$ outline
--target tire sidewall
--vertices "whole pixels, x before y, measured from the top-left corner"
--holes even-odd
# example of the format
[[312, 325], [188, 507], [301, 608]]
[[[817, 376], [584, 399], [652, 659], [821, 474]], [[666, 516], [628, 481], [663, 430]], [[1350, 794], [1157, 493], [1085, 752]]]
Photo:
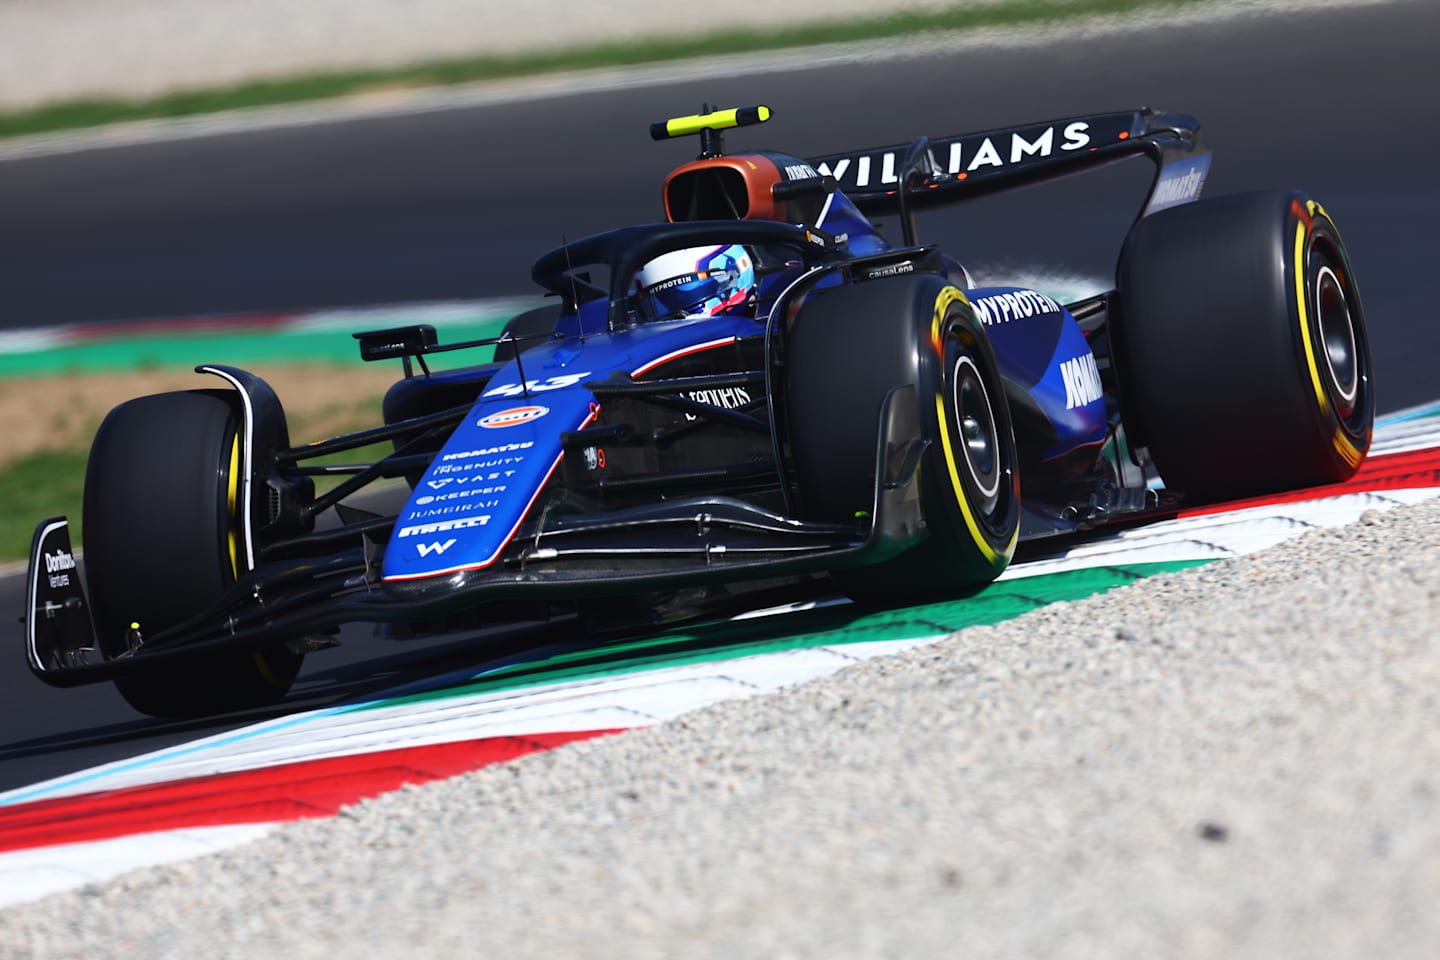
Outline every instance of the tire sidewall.
[[[896, 387], [912, 386], [918, 435], [927, 445], [915, 480], [927, 534], [904, 552], [874, 565], [834, 571], [832, 575], [853, 600], [878, 607], [964, 596], [992, 581], [1008, 564], [1018, 539], [1019, 479], [1013, 429], [997, 363], [987, 337], [963, 292], [938, 275], [910, 275], [872, 280], [827, 291], [806, 302], [786, 330], [781, 398], [783, 435], [794, 469], [798, 515], [812, 521], [850, 523], [873, 505], [881, 411], [887, 395]], [[951, 379], [960, 359], [979, 376], [999, 458], [996, 510], [978, 511], [981, 485], [967, 466]]]
[[[1194, 502], [1229, 500], [1345, 480], [1354, 473], [1368, 448], [1374, 415], [1363, 309], [1347, 254], [1331, 219], [1302, 193], [1269, 191], [1208, 198], [1147, 216], [1133, 227], [1118, 264], [1116, 307], [1110, 327], [1110, 341], [1120, 389], [1120, 407], [1127, 436], [1135, 445], [1148, 449], [1165, 485]], [[1337, 416], [1333, 385], [1325, 384], [1327, 358], [1314, 300], [1316, 275], [1327, 266], [1343, 290], [1353, 320], [1357, 389], [1351, 416]]]
[[[928, 522], [946, 526], [940, 535], [972, 544], [978, 556], [976, 570], [966, 577], [998, 575], [1008, 565], [1017, 544], [1020, 506], [1020, 483], [1012, 421], [991, 346], [965, 295], [951, 285], [936, 292], [930, 323], [921, 344], [920, 383], [926, 387], [917, 393], [930, 446], [926, 489]], [[979, 434], [986, 439], [984, 456], [969, 453], [964, 418], [978, 421]]]
[[[246, 563], [228, 508], [231, 458], [239, 423], [224, 391], [197, 391], [189, 393], [142, 397], [117, 407], [103, 422], [91, 451], [86, 478], [83, 536], [101, 649], [110, 658], [127, 651], [126, 626], [138, 621], [142, 631], [172, 625], [199, 612], [233, 580], [237, 569]], [[233, 568], [230, 561], [231, 543], [236, 551]]]
[[[241, 415], [237, 396], [230, 391], [190, 391], [137, 398], [111, 411], [97, 433], [87, 468], [83, 520], [87, 578], [100, 648], [109, 659], [130, 651], [129, 624], [138, 623], [142, 638], [201, 614], [249, 566], [238, 520]], [[256, 650], [222, 650], [159, 662], [116, 678], [116, 688], [132, 706], [144, 713], [164, 717], [200, 716], [271, 703], [283, 697], [298, 675], [304, 654], [283, 644]]]
[[[1370, 374], [1370, 353], [1363, 308], [1347, 251], [1335, 225], [1320, 204], [1297, 193], [1292, 199], [1286, 233], [1292, 245], [1287, 261], [1290, 315], [1294, 324], [1297, 361], [1303, 371], [1307, 401], [1316, 430], [1327, 438], [1334, 457], [1330, 472], [1332, 479], [1343, 480], [1363, 461], [1370, 445], [1374, 415], [1373, 385]], [[1354, 375], [1337, 374], [1338, 365], [1331, 362], [1326, 346], [1327, 326], [1321, 296], [1327, 273], [1338, 283], [1350, 315], [1349, 337], [1341, 336], [1332, 328], [1329, 335], [1348, 341], [1354, 355], [1348, 360]], [[1341, 380], [1353, 381], [1353, 390], [1344, 390]]]

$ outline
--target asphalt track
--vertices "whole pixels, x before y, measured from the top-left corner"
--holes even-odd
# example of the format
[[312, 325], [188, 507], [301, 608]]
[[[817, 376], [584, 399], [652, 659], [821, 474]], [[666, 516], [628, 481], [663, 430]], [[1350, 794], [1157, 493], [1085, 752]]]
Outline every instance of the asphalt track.
[[[1216, 153], [1207, 193], [1294, 185], [1322, 200], [1344, 230], [1365, 292], [1382, 410], [1433, 400], [1437, 393], [1430, 368], [1440, 335], [1431, 318], [1433, 231], [1440, 200], [1432, 180], [1440, 133], [1431, 38], [1440, 33], [1440, 8], [1426, 1], [1189, 26], [1169, 33], [1072, 36], [1064, 43], [851, 63], [830, 68], [574, 95], [527, 102], [115, 148], [0, 163], [0, 324], [9, 328], [172, 315], [504, 295], [524, 292], [532, 256], [565, 237], [658, 217], [658, 184], [663, 171], [693, 154], [694, 144], [650, 144], [646, 123], [710, 103], [770, 102], [778, 115], [766, 131], [733, 134], [733, 144], [774, 144], [804, 155], [1043, 118], [1144, 104], [1197, 114]], [[983, 273], [1052, 272], [1105, 282], [1145, 171], [1127, 166], [922, 221], [922, 235], [942, 242]], [[206, 724], [166, 725], [139, 720], [107, 686], [51, 691], [23, 671], [18, 630], [11, 619], [0, 636], [14, 657], [0, 678], [0, 790], [249, 722], [255, 715]], [[312, 706], [475, 659], [473, 648], [375, 646], [356, 630], [340, 652], [314, 656], [288, 710]], [[21, 611], [19, 582], [0, 583], [0, 608]]]

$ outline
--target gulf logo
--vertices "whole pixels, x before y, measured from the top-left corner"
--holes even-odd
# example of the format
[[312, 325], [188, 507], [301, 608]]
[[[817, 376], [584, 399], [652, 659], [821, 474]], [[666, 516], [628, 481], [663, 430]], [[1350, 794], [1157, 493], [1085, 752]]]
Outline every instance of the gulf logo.
[[492, 429], [509, 427], [541, 418], [549, 413], [549, 408], [541, 405], [528, 405], [509, 408], [483, 417], [477, 421], [477, 425], [482, 428]]

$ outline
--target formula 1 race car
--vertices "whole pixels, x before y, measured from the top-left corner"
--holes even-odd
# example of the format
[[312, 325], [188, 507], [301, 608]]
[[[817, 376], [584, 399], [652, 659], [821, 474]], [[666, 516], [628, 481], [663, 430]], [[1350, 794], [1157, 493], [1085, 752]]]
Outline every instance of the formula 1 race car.
[[[1210, 164], [1195, 120], [1141, 108], [808, 159], [767, 151], [726, 154], [721, 131], [767, 121], [764, 107], [706, 111], [651, 126], [655, 139], [698, 135], [700, 158], [671, 171], [664, 184], [665, 223], [616, 228], [540, 255], [531, 273], [554, 303], [513, 319], [500, 338], [442, 345], [428, 325], [355, 333], [363, 361], [399, 360], [405, 373], [386, 394], [382, 426], [316, 443], [292, 445], [280, 399], [259, 377], [228, 366], [201, 366], [222, 388], [146, 396], [117, 406], [98, 429], [86, 474], [83, 535], [87, 602], [64, 517], [42, 522], [33, 538], [27, 635], [30, 669], [55, 686], [111, 679], [134, 708], [158, 716], [196, 716], [276, 701], [291, 687], [306, 653], [331, 643], [341, 623], [374, 621], [411, 636], [563, 611], [644, 617], [655, 605], [751, 582], [825, 578], [859, 604], [906, 604], [973, 593], [1001, 574], [1020, 542], [1079, 534], [1110, 524], [1173, 514], [1178, 506], [1345, 480], [1369, 450], [1373, 413], [1370, 357], [1354, 275], [1336, 227], [1319, 204], [1294, 191], [1198, 199]], [[961, 263], [916, 237], [915, 213], [1139, 155], [1156, 164], [1148, 195], [1119, 255], [1115, 290], [1070, 304], [1018, 286], [977, 288]], [[434, 371], [426, 359], [453, 350], [480, 356], [479, 365]], [[898, 217], [902, 242], [887, 242], [870, 217]], [[379, 445], [380, 456], [338, 466], [331, 455]], [[388, 509], [364, 488], [387, 487], [399, 495]], [[317, 494], [320, 476], [345, 479]]]

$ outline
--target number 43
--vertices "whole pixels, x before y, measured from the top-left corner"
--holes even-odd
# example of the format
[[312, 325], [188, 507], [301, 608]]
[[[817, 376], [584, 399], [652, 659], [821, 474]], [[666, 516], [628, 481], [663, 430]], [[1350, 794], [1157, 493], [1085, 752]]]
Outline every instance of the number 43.
[[519, 383], [503, 385], [486, 391], [482, 397], [510, 397], [519, 396], [527, 392], [541, 392], [570, 387], [582, 382], [592, 374], [588, 372], [558, 375], [535, 381], [529, 381], [523, 386]]

